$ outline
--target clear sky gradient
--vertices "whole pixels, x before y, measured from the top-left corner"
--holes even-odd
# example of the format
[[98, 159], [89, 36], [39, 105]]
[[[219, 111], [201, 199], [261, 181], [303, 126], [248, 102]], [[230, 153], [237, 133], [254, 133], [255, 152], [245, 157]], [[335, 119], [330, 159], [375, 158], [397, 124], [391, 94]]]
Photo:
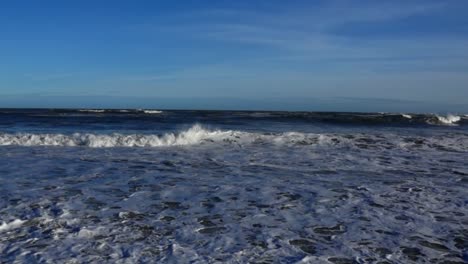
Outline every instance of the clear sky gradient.
[[397, 1], [298, 1], [270, 0], [204, 1], [104, 1], [28, 1], [16, 0], [0, 2], [0, 107], [82, 107], [219, 108], [354, 111], [364, 110], [385, 111], [468, 111], [468, 1]]

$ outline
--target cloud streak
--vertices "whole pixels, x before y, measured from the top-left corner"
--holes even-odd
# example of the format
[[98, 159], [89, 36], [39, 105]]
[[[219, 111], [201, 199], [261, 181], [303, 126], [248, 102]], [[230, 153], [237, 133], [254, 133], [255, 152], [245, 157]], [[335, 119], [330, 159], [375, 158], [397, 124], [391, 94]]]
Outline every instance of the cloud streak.
[[414, 16], [427, 16], [446, 8], [447, 4], [436, 2], [415, 2], [411, 3], [395, 1], [389, 2], [370, 2], [365, 5], [356, 5], [354, 1], [334, 1], [322, 6], [295, 10], [291, 8], [282, 11], [268, 12], [255, 12], [248, 10], [222, 9], [204, 10], [178, 16], [172, 19], [184, 18], [179, 21], [169, 21], [148, 27], [160, 34], [180, 36], [197, 41], [211, 41], [251, 45], [255, 48], [265, 48], [271, 50], [270, 54], [264, 56], [268, 58], [274, 57], [278, 58], [287, 57], [291, 60], [297, 58], [302, 61], [309, 59], [313, 61], [327, 59], [349, 61], [376, 59], [384, 60], [388, 58], [414, 58], [451, 59], [466, 56], [466, 46], [468, 46], [468, 37], [453, 36], [441, 38], [435, 35], [427, 36], [395, 36], [389, 35], [382, 37], [355, 37], [351, 35], [340, 35], [332, 30], [355, 22], [368, 23], [387, 23]]

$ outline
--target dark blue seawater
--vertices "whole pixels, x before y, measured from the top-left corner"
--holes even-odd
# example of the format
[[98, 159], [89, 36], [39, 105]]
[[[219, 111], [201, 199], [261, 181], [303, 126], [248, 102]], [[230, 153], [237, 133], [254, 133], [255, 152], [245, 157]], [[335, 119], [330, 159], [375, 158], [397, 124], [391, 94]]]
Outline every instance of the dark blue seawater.
[[468, 259], [468, 119], [465, 115], [366, 113], [257, 112], [227, 111], [0, 109], [0, 262], [13, 263], [330, 263], [467, 263]]

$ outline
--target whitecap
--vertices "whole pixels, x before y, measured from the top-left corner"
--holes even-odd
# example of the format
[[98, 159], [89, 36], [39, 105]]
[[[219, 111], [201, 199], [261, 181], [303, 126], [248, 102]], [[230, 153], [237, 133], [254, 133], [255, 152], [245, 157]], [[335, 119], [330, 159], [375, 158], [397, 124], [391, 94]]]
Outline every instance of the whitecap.
[[453, 125], [461, 120], [461, 117], [456, 115], [448, 114], [449, 115], [445, 116], [436, 115], [437, 118], [440, 123], [448, 125]]
[[157, 110], [144, 110], [142, 111], [146, 114], [159, 114], [163, 113], [163, 111]]

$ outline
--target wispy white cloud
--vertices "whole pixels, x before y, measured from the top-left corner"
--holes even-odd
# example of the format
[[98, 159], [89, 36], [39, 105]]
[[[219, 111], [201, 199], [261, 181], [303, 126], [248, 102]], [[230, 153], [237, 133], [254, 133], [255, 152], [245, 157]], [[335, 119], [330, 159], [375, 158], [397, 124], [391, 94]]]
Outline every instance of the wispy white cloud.
[[445, 7], [447, 3], [439, 2], [433, 2], [427, 1], [423, 2], [407, 1], [370, 1], [365, 3], [356, 1], [331, 1], [329, 5], [325, 6], [315, 18], [315, 22], [319, 25], [321, 25], [321, 29], [326, 30], [334, 26], [355, 22], [371, 22], [388, 21], [405, 18], [417, 15], [429, 14]]
[[340, 35], [335, 32], [336, 27], [345, 27], [354, 23], [374, 24], [399, 22], [403, 19], [421, 16], [428, 18], [449, 8], [447, 2], [424, 1], [369, 1], [362, 5], [354, 1], [327, 1], [327, 5], [311, 8], [290, 8], [261, 11], [234, 9], [212, 9], [172, 15], [161, 19], [155, 24], [140, 25], [140, 33], [170, 38], [176, 36], [192, 47], [192, 41], [221, 46], [227, 44], [250, 51], [230, 56], [228, 47], [219, 56], [223, 63], [206, 62], [202, 65], [192, 64], [183, 69], [124, 77], [129, 81], [140, 81], [139, 89], [146, 93], [152, 92], [173, 95], [171, 91], [184, 86], [196, 87], [206, 94], [255, 96], [255, 87], [267, 87], [270, 93], [279, 96], [286, 96], [290, 94], [316, 96], [337, 95], [366, 97], [367, 96], [395, 98], [428, 99], [435, 96], [446, 101], [459, 101], [468, 80], [463, 74], [468, 68], [468, 37], [461, 35], [445, 35], [433, 34], [417, 35], [388, 33], [383, 35], [362, 37], [351, 34]]
[[328, 58], [333, 59], [383, 58], [409, 56], [418, 57], [437, 55], [443, 52], [447, 57], [464, 55], [468, 38], [439, 39], [432, 37], [391, 36], [383, 38], [365, 38], [349, 36], [341, 36], [331, 32], [336, 27], [355, 22], [378, 23], [384, 21], [391, 21], [418, 15], [428, 15], [446, 7], [446, 3], [434, 2], [402, 2], [398, 1], [386, 2], [374, 1], [358, 5], [356, 1], [330, 1], [327, 5], [311, 8], [278, 10], [269, 12], [255, 12], [251, 10], [220, 9], [206, 10], [183, 14], [169, 19], [167, 24], [163, 23], [149, 27], [159, 33], [173, 34], [198, 40], [209, 40], [221, 42], [241, 43], [272, 49], [271, 56], [283, 57], [285, 56], [318, 59]]
[[[294, 3], [287, 3], [265, 11], [237, 8], [239, 9], [207, 9], [175, 14], [170, 14], [165, 20], [171, 23], [186, 23], [189, 25], [199, 24], [200, 21], [208, 21], [210, 25], [218, 23], [221, 24], [236, 24], [259, 25], [276, 29], [285, 29], [289, 28], [304, 29], [315, 31], [325, 31], [334, 26], [355, 22], [374, 22], [398, 19], [435, 12], [447, 6], [447, 3], [436, 1], [327, 1], [321, 5], [316, 3], [309, 6], [295, 6]], [[241, 19], [242, 23], [238, 23]]]

